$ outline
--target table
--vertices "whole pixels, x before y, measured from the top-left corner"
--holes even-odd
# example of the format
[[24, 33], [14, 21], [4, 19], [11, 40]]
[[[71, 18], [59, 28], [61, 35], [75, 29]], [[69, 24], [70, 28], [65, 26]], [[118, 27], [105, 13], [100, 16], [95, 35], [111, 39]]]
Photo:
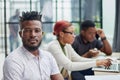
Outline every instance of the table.
[[[114, 72], [108, 72], [98, 71], [94, 71], [95, 73], [95, 75], [89, 76], [85, 76], [86, 80], [120, 80], [120, 73]], [[105, 56], [102, 52], [99, 57], [101, 56], [103, 56], [107, 58], [111, 58], [118, 59], [120, 58], [120, 53], [115, 53], [115, 52], [110, 56]], [[98, 58], [98, 57], [97, 56], [97, 58]], [[102, 58], [103, 57], [101, 57], [101, 58]]]
[[[102, 59], [102, 55], [103, 56], [107, 58], [118, 59], [120, 58], [120, 53], [113, 52], [111, 56], [106, 56], [102, 53], [96, 58], [100, 58], [100, 55]], [[95, 73], [95, 75], [114, 75], [119, 74], [120, 76], [120, 73], [114, 72], [108, 72], [98, 71], [94, 71]]]
[[120, 80], [120, 75], [99, 75], [95, 76], [85, 76], [85, 79], [88, 80]]

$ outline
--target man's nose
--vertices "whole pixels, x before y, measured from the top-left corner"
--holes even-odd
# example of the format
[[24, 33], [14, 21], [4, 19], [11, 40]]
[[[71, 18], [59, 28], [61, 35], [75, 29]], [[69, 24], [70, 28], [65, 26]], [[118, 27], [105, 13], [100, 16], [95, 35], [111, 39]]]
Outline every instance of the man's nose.
[[31, 30], [31, 34], [29, 35], [33, 36], [36, 36], [36, 32], [33, 30]]

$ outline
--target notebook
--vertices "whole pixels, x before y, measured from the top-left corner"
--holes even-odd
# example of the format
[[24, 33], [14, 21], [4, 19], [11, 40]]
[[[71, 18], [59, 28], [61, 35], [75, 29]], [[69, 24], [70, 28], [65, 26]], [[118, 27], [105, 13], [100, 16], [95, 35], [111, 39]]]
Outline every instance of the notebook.
[[120, 63], [118, 62], [112, 62], [112, 64], [108, 69], [103, 66], [95, 67], [92, 68], [92, 70], [97, 71], [101, 71], [114, 72], [120, 72]]

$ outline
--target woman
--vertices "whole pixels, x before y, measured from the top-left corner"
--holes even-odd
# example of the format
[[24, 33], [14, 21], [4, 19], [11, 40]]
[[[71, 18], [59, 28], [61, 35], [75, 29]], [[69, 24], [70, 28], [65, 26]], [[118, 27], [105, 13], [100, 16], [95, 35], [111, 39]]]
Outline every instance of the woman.
[[[56, 23], [54, 27], [54, 33], [53, 31], [54, 35], [58, 38], [57, 39], [49, 43], [47, 50], [51, 52], [55, 58], [58, 64], [60, 70], [62, 74], [64, 74], [62, 73], [66, 70], [67, 72], [68, 70], [70, 75], [70, 71], [74, 71], [87, 69], [93, 67], [98, 66], [102, 66], [100, 65], [107, 67], [108, 67], [112, 64], [111, 63], [110, 59], [99, 60], [95, 60], [81, 57], [77, 54], [71, 46], [71, 45], [73, 42], [75, 37], [74, 32], [74, 27], [71, 23], [67, 21], [62, 20], [57, 22]], [[68, 74], [67, 76], [63, 75], [65, 78], [65, 80], [69, 80], [68, 78]]]

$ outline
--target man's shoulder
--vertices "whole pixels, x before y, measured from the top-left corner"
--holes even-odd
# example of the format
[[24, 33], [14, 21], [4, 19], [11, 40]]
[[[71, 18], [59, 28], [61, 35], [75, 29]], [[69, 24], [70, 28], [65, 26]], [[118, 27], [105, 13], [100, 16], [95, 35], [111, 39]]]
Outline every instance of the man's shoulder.
[[10, 18], [10, 22], [18, 22], [19, 21], [19, 17], [15, 16], [11, 16]]
[[41, 50], [39, 51], [43, 54], [40, 55], [50, 59], [50, 58], [54, 58], [53, 57], [52, 53], [46, 50]]
[[46, 50], [40, 49], [41, 54], [42, 53], [49, 54], [51, 53]]
[[73, 44], [77, 45], [82, 43], [81, 36], [80, 35], [76, 35], [75, 39], [73, 43]]
[[10, 20], [13, 20], [15, 16], [12, 16], [11, 15]]
[[75, 40], [77, 41], [81, 41], [81, 37], [82, 38], [80, 34], [78, 34], [77, 36], [76, 34]]
[[50, 52], [46, 50], [40, 49], [40, 52], [44, 55], [51, 55], [51, 53]]
[[78, 35], [75, 36], [76, 40], [77, 39], [81, 37], [79, 33]]
[[24, 55], [21, 53], [21, 47], [20, 47], [16, 49], [10, 53], [8, 55], [6, 58], [6, 60], [13, 60], [18, 61], [16, 60], [22, 59], [20, 58]]

